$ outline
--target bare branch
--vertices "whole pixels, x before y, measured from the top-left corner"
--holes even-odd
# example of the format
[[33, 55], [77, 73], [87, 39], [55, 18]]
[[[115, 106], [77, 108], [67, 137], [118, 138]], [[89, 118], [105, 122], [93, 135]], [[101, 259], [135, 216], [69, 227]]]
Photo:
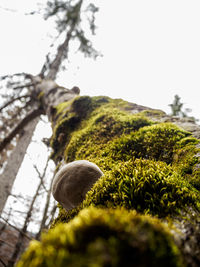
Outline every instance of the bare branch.
[[29, 95], [25, 95], [17, 97], [12, 99], [6, 103], [0, 108], [0, 112], [5, 108], [14, 102], [23, 98], [27, 98], [31, 96], [28, 94]]
[[14, 90], [21, 89], [28, 87], [36, 86], [39, 82], [36, 82], [32, 83], [26, 84], [19, 86], [17, 86], [13, 88]]
[[9, 246], [14, 248], [15, 247], [11, 244], [1, 239], [0, 240], [0, 244], [1, 242]]
[[4, 80], [8, 78], [13, 78], [15, 76], [24, 76], [25, 78], [29, 78], [31, 74], [26, 73], [22, 72], [23, 73], [17, 73], [9, 75], [1, 76], [0, 77], [0, 81]]
[[7, 137], [5, 137], [3, 141], [0, 144], [0, 152], [4, 149], [9, 142], [17, 135], [15, 134], [18, 134], [20, 130], [28, 124], [28, 122], [32, 120], [37, 117], [43, 113], [42, 109], [38, 108], [39, 109], [36, 109], [30, 112], [25, 118], [21, 120], [15, 128], [9, 133]]
[[2, 217], [0, 217], [0, 219], [1, 219], [7, 223], [8, 225], [22, 234], [27, 238], [30, 240], [32, 240], [32, 238], [30, 237], [22, 231], [15, 226], [11, 224], [6, 220]]
[[6, 267], [7, 266], [1, 258], [0, 260], [1, 264]]
[[50, 203], [51, 191], [52, 186], [53, 182], [53, 179], [51, 179], [50, 187], [49, 188], [46, 198], [46, 202], [45, 207], [43, 213], [42, 220], [40, 224], [40, 228], [37, 234], [36, 235], [36, 239], [38, 240], [42, 231], [45, 227], [45, 226], [47, 219], [47, 215], [49, 208]]
[[17, 12], [17, 10], [15, 9], [6, 8], [1, 6], [0, 5], [0, 9], [11, 12]]
[[56, 203], [55, 203], [52, 209], [50, 214], [50, 218], [51, 218], [48, 224], [44, 226], [48, 229], [52, 223], [54, 219], [55, 214], [58, 207]]
[[49, 158], [46, 162], [46, 164], [42, 175], [40, 175], [41, 179], [34, 196], [32, 200], [28, 211], [22, 229], [19, 234], [17, 243], [16, 243], [14, 251], [10, 259], [9, 258], [8, 266], [13, 266], [21, 250], [21, 247], [23, 240], [24, 235], [26, 234], [28, 225], [32, 215], [34, 205], [37, 198], [39, 194], [40, 190], [41, 187], [44, 181], [45, 176], [46, 174], [46, 170], [48, 166], [49, 160]]
[[48, 159], [45, 166], [42, 175], [36, 165], [33, 163], [33, 166], [37, 173], [40, 179], [41, 183], [41, 184], [46, 192], [48, 192], [48, 191], [44, 183], [44, 181], [43, 181], [46, 174], [47, 166], [48, 168], [49, 159], [48, 157]]

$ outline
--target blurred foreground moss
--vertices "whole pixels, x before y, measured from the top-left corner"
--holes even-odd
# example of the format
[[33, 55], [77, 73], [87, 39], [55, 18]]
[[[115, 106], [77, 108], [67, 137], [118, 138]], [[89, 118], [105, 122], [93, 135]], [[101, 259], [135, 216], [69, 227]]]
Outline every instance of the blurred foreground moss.
[[106, 210], [93, 208], [83, 209], [70, 223], [58, 225], [55, 229], [51, 230], [46, 234], [43, 234], [41, 242], [33, 241], [16, 267], [23, 267], [27, 266], [36, 267], [42, 267], [89, 266], [93, 267], [114, 266], [125, 266], [173, 267], [183, 266], [178, 249], [175, 244], [171, 235], [163, 224], [159, 220], [146, 215], [138, 215], [135, 211], [129, 212], [123, 209], [119, 209], [115, 210], [111, 209]]

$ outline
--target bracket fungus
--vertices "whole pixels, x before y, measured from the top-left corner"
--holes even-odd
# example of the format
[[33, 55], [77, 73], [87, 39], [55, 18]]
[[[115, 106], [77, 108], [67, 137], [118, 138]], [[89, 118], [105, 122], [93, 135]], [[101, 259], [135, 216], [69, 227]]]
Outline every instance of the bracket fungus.
[[98, 166], [93, 163], [86, 160], [78, 160], [73, 162], [65, 164], [56, 174], [53, 181], [52, 189], [52, 193], [55, 199], [64, 207], [66, 211], [72, 209], [82, 202], [86, 194], [90, 189], [95, 182], [103, 175], [103, 173]]

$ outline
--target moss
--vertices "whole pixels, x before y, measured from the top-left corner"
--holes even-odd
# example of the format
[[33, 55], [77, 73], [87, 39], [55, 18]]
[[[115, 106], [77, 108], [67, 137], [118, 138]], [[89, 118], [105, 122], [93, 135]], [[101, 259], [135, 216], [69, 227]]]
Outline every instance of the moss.
[[64, 150], [65, 146], [70, 138], [72, 133], [79, 127], [80, 123], [83, 119], [87, 119], [87, 116], [91, 113], [93, 109], [97, 108], [99, 106], [103, 105], [110, 101], [105, 97], [99, 97], [91, 98], [87, 96], [78, 97], [68, 102], [64, 102], [60, 104], [56, 107], [57, 112], [56, 113], [55, 119], [57, 122], [53, 130], [53, 134], [51, 140], [51, 147], [53, 148], [53, 152], [50, 157], [56, 161], [62, 154]]
[[[123, 263], [130, 258], [140, 266], [182, 266], [178, 260], [178, 251], [165, 234], [161, 239], [160, 232], [153, 232], [163, 224], [159, 221], [169, 219], [174, 221], [174, 217], [182, 222], [190, 217], [184, 219], [183, 215], [200, 210], [200, 201], [199, 192], [200, 186], [199, 149], [195, 148], [199, 141], [192, 137], [190, 133], [185, 131], [171, 123], [154, 123], [147, 118], [151, 115], [162, 116], [158, 111], [147, 111], [132, 115], [127, 112], [133, 108], [131, 104], [118, 98], [114, 100], [104, 96], [91, 98], [87, 96], [74, 99], [69, 106], [64, 103], [57, 107], [57, 121], [51, 142], [54, 151], [53, 156], [55, 160], [59, 157], [67, 162], [80, 159], [86, 159], [95, 163], [100, 167], [104, 174], [87, 194], [85, 200], [77, 207], [67, 212], [60, 206], [59, 215], [52, 225], [53, 230], [44, 236], [41, 243], [33, 243], [18, 266], [56, 266], [72, 266], [133, 266]], [[99, 223], [102, 227], [96, 229], [96, 222], [94, 218], [98, 218]], [[142, 227], [138, 229], [139, 222], [145, 222]], [[154, 220], [146, 214], [160, 218]], [[172, 245], [163, 248], [163, 243]], [[82, 210], [94, 205], [94, 208]], [[134, 210], [145, 215], [138, 215]], [[75, 222], [79, 222], [77, 228]], [[148, 228], [143, 228], [145, 224]]]
[[198, 209], [200, 208], [199, 203], [200, 199], [196, 190], [192, 188], [188, 182], [182, 179], [182, 177], [169, 166], [165, 163], [141, 159], [133, 159], [126, 162], [122, 162], [116, 166], [114, 170], [108, 172], [102, 177], [98, 181], [88, 193], [82, 206], [86, 207], [91, 205], [103, 207], [124, 207], [127, 209], [135, 209], [140, 212], [150, 214], [161, 217], [171, 216], [191, 207]]
[[142, 128], [139, 131], [131, 133], [132, 134], [122, 136], [122, 137], [115, 141], [113, 143], [108, 149], [111, 156], [118, 160], [127, 160], [133, 156], [138, 157], [149, 159], [154, 159], [166, 162], [167, 164], [172, 163], [173, 159], [173, 154], [179, 144], [178, 142], [191, 134], [187, 132], [170, 123], [160, 123]]
[[135, 212], [128, 212], [124, 210], [105, 210], [90, 208], [82, 211], [68, 224], [60, 225], [47, 234], [43, 235], [41, 244], [36, 241], [32, 242], [29, 248], [23, 256], [17, 267], [30, 266], [34, 267], [45, 266], [51, 267], [56, 266], [60, 267], [69, 266], [94, 266], [98, 267], [109, 266], [146, 266], [153, 267], [160, 266], [167, 267], [184, 266], [181, 260], [180, 254], [170, 234], [164, 225], [160, 221], [147, 216], [143, 216], [139, 215]]
[[37, 97], [39, 101], [40, 100], [41, 100], [44, 95], [44, 92], [42, 90]]
[[145, 110], [141, 112], [139, 112], [145, 116], [149, 117], [153, 117], [160, 118], [166, 115], [166, 113], [161, 110], [152, 110], [148, 109], [150, 110]]
[[83, 127], [73, 135], [67, 148], [65, 153], [65, 157], [66, 161], [73, 161], [75, 158], [78, 159], [81, 157], [86, 157], [96, 152], [103, 151], [107, 145], [108, 142], [110, 142], [123, 134], [127, 134], [131, 132], [136, 131], [140, 128], [153, 123], [143, 116], [131, 115], [117, 109], [109, 106], [107, 107], [104, 106], [103, 108], [96, 110], [92, 114], [90, 118], [87, 123], [83, 123]]
[[197, 156], [200, 151], [200, 148], [197, 148], [196, 144], [200, 141], [195, 138], [191, 137], [187, 137], [179, 141], [178, 143], [178, 147], [173, 156], [173, 165], [172, 163], [173, 168], [177, 170], [181, 175], [181, 176], [185, 179], [194, 187], [198, 190], [200, 190], [200, 170], [198, 166], [199, 166], [200, 160], [199, 156]]
[[51, 139], [51, 140], [50, 144], [53, 149], [53, 153], [51, 154], [51, 158], [55, 160], [57, 159], [55, 158], [62, 154], [67, 143], [69, 139], [71, 134], [78, 126], [80, 122], [80, 118], [78, 117], [74, 114], [69, 114], [69, 116], [62, 119], [56, 126], [54, 130], [53, 136]]
[[[196, 195], [195, 187], [198, 190], [199, 179], [191, 179], [194, 175], [193, 168], [197, 162], [197, 158], [195, 158], [197, 139], [191, 137], [191, 134], [183, 130], [171, 123], [154, 123], [149, 120], [140, 113], [136, 115], [130, 114], [116, 107], [116, 103], [122, 107], [121, 100], [113, 101], [109, 99], [103, 97], [90, 100], [93, 110], [89, 113], [85, 119], [82, 119], [78, 129], [72, 134], [65, 150], [65, 160], [69, 162], [74, 160], [85, 159], [89, 160], [97, 164], [105, 174], [89, 193], [83, 206], [95, 205], [105, 207], [113, 207], [122, 206], [128, 209], [135, 209], [140, 212], [153, 214], [160, 217], [171, 216], [178, 213], [188, 205], [197, 208], [199, 201]], [[78, 210], [73, 210], [72, 215], [62, 210], [55, 223], [62, 222], [68, 222]], [[98, 104], [103, 102], [103, 106]], [[118, 174], [117, 168], [120, 170]], [[134, 159], [138, 158], [142, 160]]]
[[77, 216], [79, 212], [83, 209], [83, 207], [82, 203], [77, 207], [72, 209], [67, 212], [65, 210], [60, 204], [58, 204], [59, 210], [59, 216], [55, 219], [51, 225], [52, 230], [56, 225], [62, 223], [67, 223], [72, 220], [75, 216]]
[[63, 115], [68, 111], [71, 105], [74, 100], [72, 98], [72, 100], [64, 102], [61, 103], [56, 106], [56, 115], [59, 116], [62, 114]]

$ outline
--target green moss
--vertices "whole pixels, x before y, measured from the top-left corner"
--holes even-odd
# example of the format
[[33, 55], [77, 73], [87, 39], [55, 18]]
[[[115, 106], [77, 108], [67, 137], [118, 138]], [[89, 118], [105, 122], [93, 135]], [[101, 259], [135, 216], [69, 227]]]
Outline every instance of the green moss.
[[[69, 106], [64, 103], [57, 107], [57, 121], [51, 142], [54, 151], [52, 156], [55, 160], [59, 157], [67, 162], [80, 159], [86, 159], [97, 164], [104, 174], [87, 194], [85, 200], [77, 207], [67, 212], [60, 206], [59, 215], [52, 225], [53, 230], [44, 236], [41, 243], [33, 243], [18, 266], [56, 266], [76, 266], [132, 266], [132, 261], [138, 266], [183, 266], [178, 259], [178, 252], [165, 228], [160, 221], [170, 218], [173, 222], [174, 218], [184, 221], [183, 214], [200, 210], [200, 198], [199, 194], [200, 186], [199, 149], [195, 148], [199, 141], [191, 136], [191, 134], [170, 123], [156, 123], [151, 121], [146, 117], [161, 116], [160, 112], [146, 111], [135, 114], [128, 113], [134, 105], [120, 99], [111, 99], [103, 96], [90, 98], [86, 96], [74, 99]], [[153, 219], [145, 214], [149, 214], [161, 219]], [[138, 215], [134, 210], [145, 215]], [[84, 210], [90, 206], [96, 207]]]
[[166, 113], [161, 110], [152, 110], [148, 109], [150, 110], [145, 110], [141, 112], [139, 112], [145, 116], [150, 117], [155, 117], [159, 118], [166, 115]]
[[28, 266], [36, 267], [43, 266], [54, 267], [55, 265], [59, 267], [70, 266], [94, 266], [98, 267], [109, 266], [129, 266], [170, 267], [184, 266], [181, 260], [179, 251], [166, 227], [160, 221], [147, 216], [142, 216], [135, 213], [137, 212], [128, 212], [124, 210], [105, 210], [90, 208], [82, 211], [68, 224], [60, 225], [47, 234], [43, 235], [41, 244], [36, 241], [32, 242], [29, 248], [23, 256], [17, 267]]
[[102, 177], [98, 181], [88, 193], [82, 206], [86, 207], [91, 205], [103, 207], [124, 207], [127, 209], [135, 209], [140, 212], [147, 213], [157, 216], [162, 217], [170, 216], [178, 213], [189, 207], [199, 209], [199, 199], [197, 191], [191, 187], [187, 181], [183, 180], [181, 176], [165, 163], [148, 160], [137, 159], [133, 159], [126, 162], [122, 162], [115, 167], [112, 171], [108, 172]]
[[[82, 119], [78, 129], [72, 134], [65, 151], [65, 160], [69, 162], [74, 160], [85, 159], [89, 160], [97, 164], [105, 174], [88, 194], [83, 206], [86, 207], [90, 205], [105, 207], [113, 207], [122, 206], [128, 209], [135, 209], [143, 213], [149, 213], [160, 217], [171, 216], [178, 213], [187, 206], [198, 208], [199, 202], [195, 188], [198, 189], [199, 179], [191, 179], [194, 175], [193, 168], [197, 162], [197, 158], [195, 158], [197, 139], [191, 137], [191, 134], [183, 130], [171, 123], [153, 123], [141, 114], [136, 115], [132, 115], [116, 107], [116, 102], [109, 99], [98, 98], [90, 100], [93, 110], [89, 113], [85, 120]], [[55, 223], [62, 222], [67, 222], [77, 213], [76, 209], [72, 211], [72, 215], [62, 210]], [[121, 100], [117, 100], [117, 104], [122, 105]], [[98, 105], [98, 101], [103, 103], [103, 105]], [[134, 159], [138, 158], [142, 160]]]
[[73, 161], [75, 158], [78, 159], [82, 157], [86, 157], [92, 154], [98, 153], [106, 147], [108, 142], [110, 142], [123, 134], [127, 134], [131, 132], [136, 131], [140, 128], [153, 123], [143, 116], [131, 115], [112, 107], [108, 106], [104, 106], [103, 108], [95, 110], [92, 114], [90, 118], [87, 122], [83, 124], [82, 128], [73, 135], [67, 148], [65, 153], [65, 157], [66, 161]]
[[194, 187], [198, 190], [200, 190], [200, 169], [199, 167], [200, 159], [198, 155], [200, 151], [200, 149], [196, 147], [197, 142], [199, 141], [194, 138], [191, 138], [191, 142], [186, 138], [184, 139], [187, 139], [186, 142], [183, 138], [183, 142], [181, 142], [180, 146], [176, 151], [174, 154], [173, 159], [173, 168], [177, 170], [181, 175], [184, 179], [185, 179]]
[[81, 96], [83, 97], [78, 97], [68, 102], [64, 102], [60, 104], [56, 107], [57, 112], [55, 117], [57, 122], [53, 130], [53, 134], [51, 140], [51, 147], [53, 148], [53, 152], [51, 158], [55, 160], [55, 162], [58, 157], [62, 156], [65, 146], [70, 138], [72, 133], [80, 126], [80, 122], [85, 119], [86, 121], [88, 115], [96, 108], [110, 101], [105, 97], [99, 97], [91, 98], [87, 96]]
[[111, 156], [118, 160], [127, 160], [130, 158], [134, 157], [159, 160], [170, 164], [173, 160], [173, 154], [179, 144], [178, 142], [182, 139], [191, 134], [187, 132], [170, 123], [160, 123], [142, 128], [135, 132], [134, 132], [129, 135], [125, 135], [113, 142], [113, 143], [108, 149]]
[[51, 154], [51, 158], [55, 160], [57, 159], [55, 158], [62, 154], [68, 141], [70, 138], [71, 134], [78, 126], [80, 122], [80, 118], [74, 114], [69, 114], [69, 116], [64, 118], [61, 120], [59, 122], [54, 129], [53, 138], [52, 136], [50, 144], [53, 149], [53, 153]]
[[67, 111], [68, 111], [71, 106], [71, 105], [74, 100], [72, 98], [72, 100], [64, 102], [61, 103], [56, 106], [56, 115], [59, 116], [62, 114], [63, 116], [66, 112]]
[[44, 92], [42, 90], [37, 97], [39, 101], [40, 100], [41, 100], [44, 95]]

